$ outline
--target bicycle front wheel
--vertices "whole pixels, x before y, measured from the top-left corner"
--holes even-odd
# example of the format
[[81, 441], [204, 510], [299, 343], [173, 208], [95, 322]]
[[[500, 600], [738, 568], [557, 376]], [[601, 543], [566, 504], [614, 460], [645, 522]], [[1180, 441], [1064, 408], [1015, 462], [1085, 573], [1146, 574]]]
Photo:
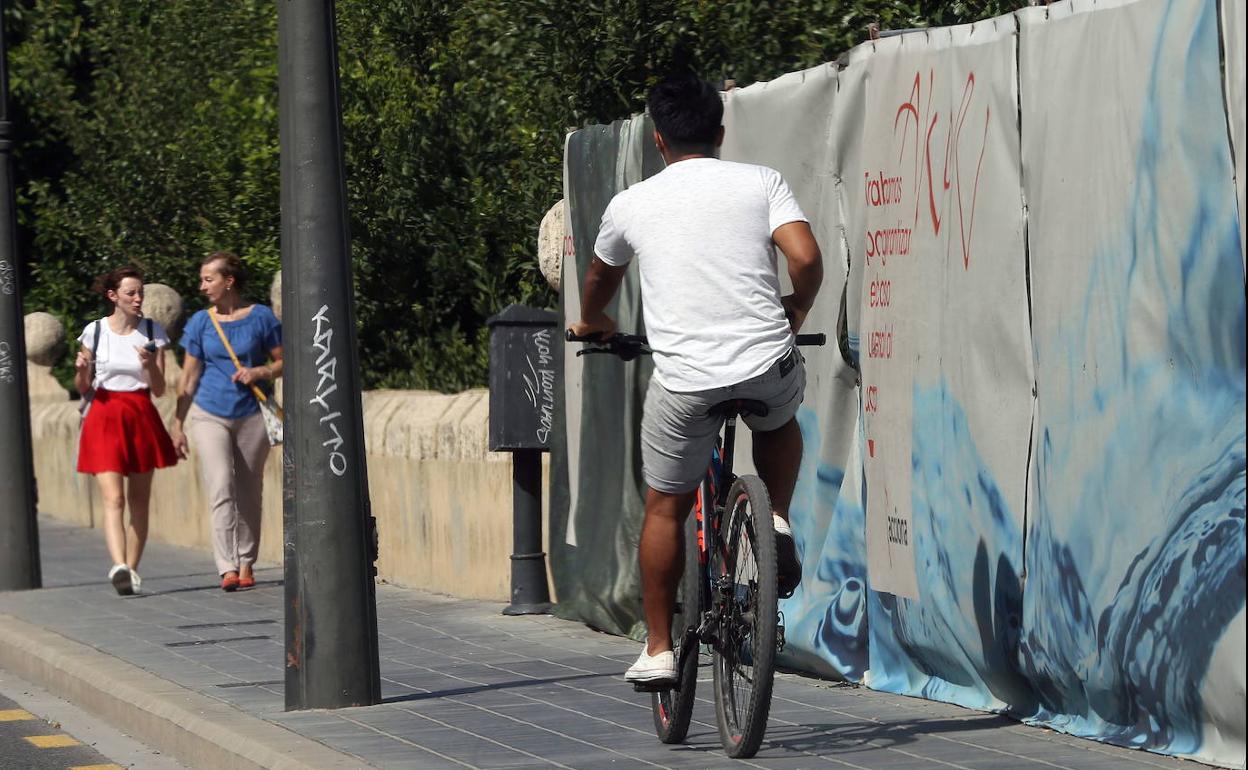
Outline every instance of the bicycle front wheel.
[[760, 478], [745, 475], [737, 479], [730, 488], [719, 538], [716, 574], [723, 591], [713, 668], [713, 681], [719, 732], [725, 752], [732, 758], [748, 758], [754, 756], [762, 742], [769, 713], [774, 674], [778, 617], [776, 548], [769, 495]]
[[703, 570], [700, 562], [699, 521], [714, 503], [709, 494], [709, 485], [705, 480], [700, 487], [695, 511], [687, 517], [684, 529], [684, 566], [678, 606], [672, 625], [674, 648], [679, 666], [677, 687], [652, 694], [652, 714], [657, 735], [664, 744], [677, 744], [684, 741], [690, 724], [695, 698], [699, 650], [699, 644], [696, 633], [706, 601], [706, 590]]

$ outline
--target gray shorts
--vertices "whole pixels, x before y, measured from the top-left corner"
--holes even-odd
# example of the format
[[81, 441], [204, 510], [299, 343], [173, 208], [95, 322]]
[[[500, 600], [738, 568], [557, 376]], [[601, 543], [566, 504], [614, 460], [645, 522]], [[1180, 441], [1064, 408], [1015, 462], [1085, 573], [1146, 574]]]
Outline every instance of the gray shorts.
[[762, 374], [734, 385], [702, 391], [682, 393], [669, 391], [652, 377], [647, 391], [641, 428], [643, 473], [646, 482], [651, 488], [668, 493], [682, 493], [696, 488], [704, 474], [723, 421], [721, 417], [708, 413], [716, 404], [733, 399], [750, 399], [765, 402], [770, 409], [766, 417], [743, 416], [743, 420], [753, 432], [766, 432], [781, 428], [794, 417], [803, 399], [806, 378], [803, 358], [795, 347]]

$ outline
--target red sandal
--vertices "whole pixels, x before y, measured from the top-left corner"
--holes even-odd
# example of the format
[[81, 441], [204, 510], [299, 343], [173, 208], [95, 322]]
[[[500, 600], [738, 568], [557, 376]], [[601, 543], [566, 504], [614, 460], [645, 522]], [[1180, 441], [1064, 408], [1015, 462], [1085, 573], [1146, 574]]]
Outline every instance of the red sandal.
[[221, 590], [228, 592], [232, 592], [239, 588], [240, 584], [240, 579], [236, 573], [230, 572], [223, 576], [221, 583]]

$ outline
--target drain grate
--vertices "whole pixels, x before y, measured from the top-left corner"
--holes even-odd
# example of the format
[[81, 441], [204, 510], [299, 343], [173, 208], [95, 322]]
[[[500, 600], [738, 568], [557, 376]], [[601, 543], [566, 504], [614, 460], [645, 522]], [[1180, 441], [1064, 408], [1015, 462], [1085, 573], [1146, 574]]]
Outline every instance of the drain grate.
[[216, 639], [182, 641], [166, 643], [165, 647], [188, 647], [219, 644], [242, 641], [261, 640], [270, 640], [272, 637], [265, 635], [258, 635], [256, 636], [246, 636]]

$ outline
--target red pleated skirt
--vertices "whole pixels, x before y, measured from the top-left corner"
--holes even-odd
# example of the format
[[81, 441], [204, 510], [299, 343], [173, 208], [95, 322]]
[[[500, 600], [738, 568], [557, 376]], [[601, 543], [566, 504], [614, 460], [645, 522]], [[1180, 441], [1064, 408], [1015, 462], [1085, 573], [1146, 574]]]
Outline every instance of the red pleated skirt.
[[83, 473], [117, 472], [125, 475], [138, 474], [175, 465], [179, 459], [170, 437], [147, 389], [136, 391], [112, 391], [97, 389], [81, 430], [77, 470]]

